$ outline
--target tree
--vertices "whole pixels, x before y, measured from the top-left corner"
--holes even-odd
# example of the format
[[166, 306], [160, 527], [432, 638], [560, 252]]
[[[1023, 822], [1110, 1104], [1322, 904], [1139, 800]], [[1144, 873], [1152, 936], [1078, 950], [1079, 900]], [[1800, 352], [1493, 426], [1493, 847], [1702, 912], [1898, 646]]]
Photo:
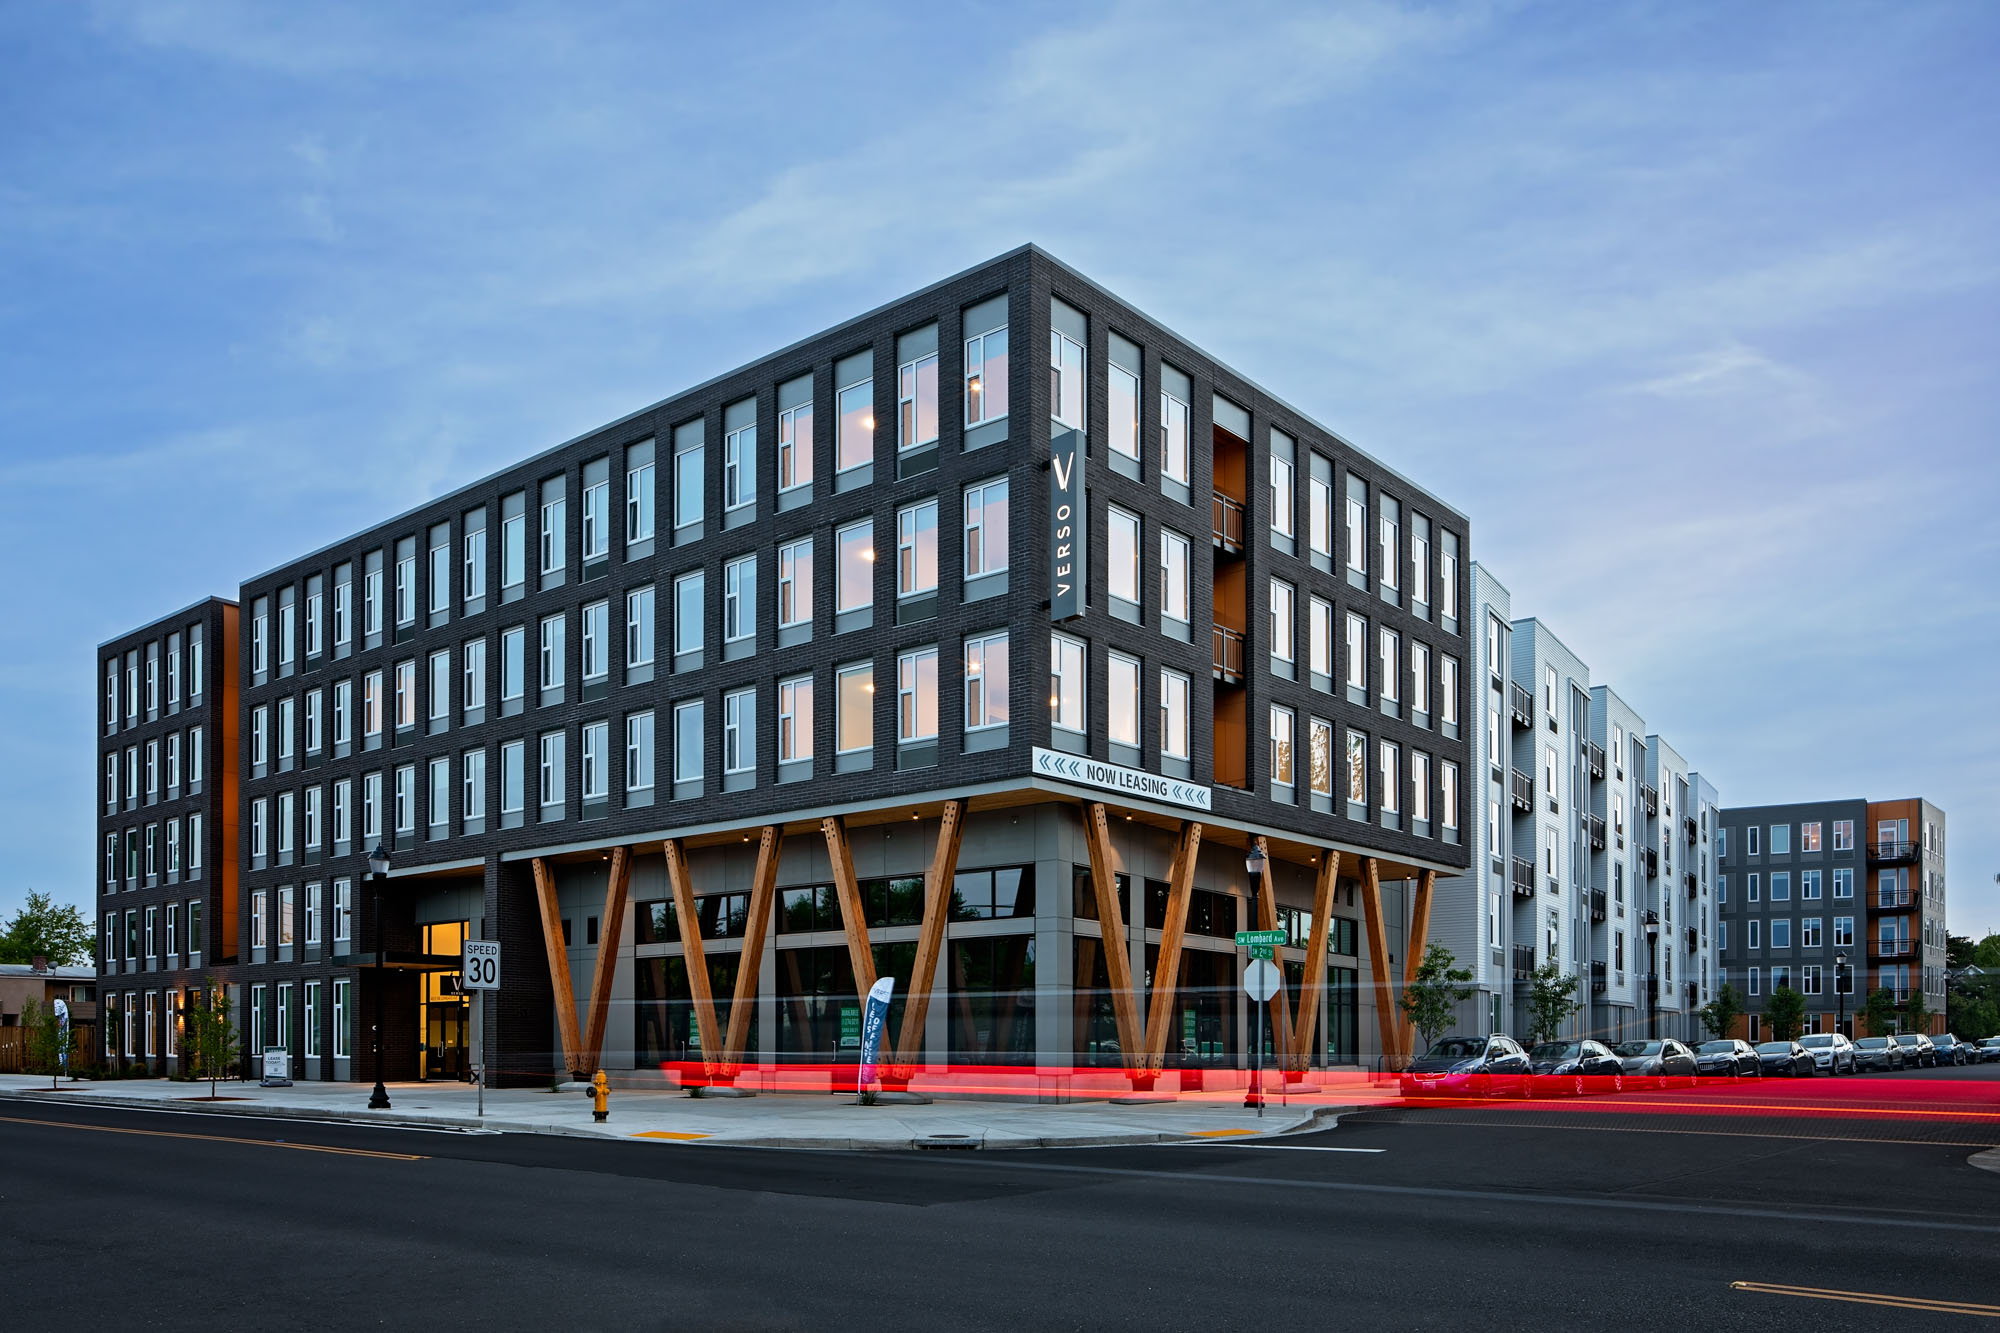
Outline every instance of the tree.
[[1952, 1031], [1976, 1041], [1992, 1035], [2000, 1035], [2000, 1006], [1989, 995], [1977, 993], [1955, 994], [1948, 997], [1948, 1023]]
[[49, 1073], [52, 1091], [58, 1086], [57, 1080], [73, 1044], [73, 1031], [59, 1018], [54, 1004], [30, 998], [23, 1003], [20, 1019], [26, 1041], [27, 1073]]
[[1453, 1024], [1455, 1007], [1471, 996], [1473, 975], [1470, 970], [1454, 967], [1455, 955], [1441, 944], [1430, 943], [1414, 980], [1405, 986], [1400, 1005], [1407, 1019], [1423, 1038], [1426, 1049]]
[[1724, 982], [1717, 991], [1714, 999], [1698, 1011], [1700, 1019], [1713, 1037], [1721, 1038], [1727, 1037], [1733, 1024], [1742, 1011], [1742, 996], [1731, 983]]
[[191, 1077], [207, 1079], [211, 1085], [210, 1098], [216, 1097], [216, 1081], [228, 1071], [237, 1055], [237, 1035], [228, 1013], [226, 994], [220, 984], [209, 976], [189, 998], [184, 1017], [180, 1049], [182, 1070]]
[[89, 963], [92, 959], [94, 939], [90, 925], [75, 906], [66, 904], [56, 905], [49, 894], [29, 890], [26, 903], [0, 932], [0, 963], [29, 963], [42, 956], [51, 967]]
[[1986, 934], [1973, 948], [1970, 960], [1972, 964], [1986, 970], [2000, 970], [2000, 932]]
[[1765, 1017], [1771, 1027], [1771, 1039], [1781, 1041], [1794, 1041], [1803, 1029], [1806, 1006], [1804, 997], [1788, 985], [1781, 985], [1773, 991], [1765, 1007]]
[[1922, 990], [1918, 989], [1911, 992], [1908, 1000], [1902, 1009], [1908, 1031], [1915, 1033], [1928, 1033], [1930, 1014]]
[[1569, 1019], [1584, 1006], [1574, 998], [1580, 979], [1575, 975], [1563, 975], [1560, 964], [1551, 958], [1531, 974], [1529, 1039], [1531, 1044], [1553, 1041], [1558, 1038]]
[[1870, 992], [1859, 1016], [1871, 1036], [1888, 1036], [1894, 1031], [1898, 1014], [1892, 991], [1879, 988]]
[[1948, 969], [1955, 971], [1973, 964], [1977, 944], [1970, 937], [1947, 934], [1946, 959]]

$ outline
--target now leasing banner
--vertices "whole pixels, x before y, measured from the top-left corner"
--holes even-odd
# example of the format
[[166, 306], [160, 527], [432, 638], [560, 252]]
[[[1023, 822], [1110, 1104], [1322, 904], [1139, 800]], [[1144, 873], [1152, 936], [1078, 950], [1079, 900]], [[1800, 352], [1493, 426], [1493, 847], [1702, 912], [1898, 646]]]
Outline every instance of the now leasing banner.
[[1206, 811], [1211, 808], [1211, 791], [1208, 787], [1084, 757], [1035, 747], [1032, 752], [1032, 769], [1037, 776], [1086, 785]]

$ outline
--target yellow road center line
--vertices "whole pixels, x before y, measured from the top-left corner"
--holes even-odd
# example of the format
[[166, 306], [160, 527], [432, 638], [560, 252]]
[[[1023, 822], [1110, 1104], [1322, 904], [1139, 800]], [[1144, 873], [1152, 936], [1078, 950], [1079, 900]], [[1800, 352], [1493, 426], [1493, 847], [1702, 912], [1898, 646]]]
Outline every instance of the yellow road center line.
[[704, 1139], [712, 1136], [708, 1134], [665, 1131], [646, 1131], [634, 1133], [631, 1137], [647, 1139], [656, 1139], [680, 1141], [688, 1141]]
[[2000, 1318], [2000, 1306], [1925, 1298], [1739, 1281], [1732, 1281], [1731, 1288], [1739, 1291], [1866, 1304], [1904, 1309], [1992, 1318]]
[[1214, 1138], [1253, 1135], [1259, 1132], [1252, 1129], [1232, 1128], [1201, 1131], [1191, 1131], [1191, 1136], [1203, 1138]]
[[323, 1145], [155, 1130], [82, 1124], [74, 1122], [8, 1117], [0, 1117], [0, 1122], [98, 1132], [191, 1140], [200, 1142], [231, 1143], [403, 1161], [427, 1160], [426, 1156]]

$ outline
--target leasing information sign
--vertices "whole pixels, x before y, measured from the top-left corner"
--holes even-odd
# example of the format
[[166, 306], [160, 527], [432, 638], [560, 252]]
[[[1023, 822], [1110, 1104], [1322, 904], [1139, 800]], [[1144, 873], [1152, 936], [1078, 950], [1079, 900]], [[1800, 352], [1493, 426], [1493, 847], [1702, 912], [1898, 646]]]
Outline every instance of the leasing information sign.
[[1208, 787], [1135, 769], [1037, 747], [1032, 750], [1032, 771], [1038, 776], [1087, 785], [1206, 811], [1210, 809], [1211, 791]]
[[1051, 442], [1049, 559], [1051, 618], [1056, 623], [1083, 615], [1086, 572], [1084, 528], [1083, 436], [1074, 429], [1057, 433]]

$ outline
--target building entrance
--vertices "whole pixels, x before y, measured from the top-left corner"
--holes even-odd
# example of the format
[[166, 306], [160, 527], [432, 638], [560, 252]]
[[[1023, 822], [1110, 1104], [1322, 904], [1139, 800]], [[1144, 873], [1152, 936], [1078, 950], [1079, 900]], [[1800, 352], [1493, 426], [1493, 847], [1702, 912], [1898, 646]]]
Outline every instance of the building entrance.
[[[470, 1077], [469, 1004], [460, 984], [461, 976], [456, 967], [441, 966], [422, 972], [419, 1005], [419, 1078], [464, 1081]], [[469, 923], [461, 921], [422, 925], [422, 952], [428, 959], [439, 960], [461, 957]]]

